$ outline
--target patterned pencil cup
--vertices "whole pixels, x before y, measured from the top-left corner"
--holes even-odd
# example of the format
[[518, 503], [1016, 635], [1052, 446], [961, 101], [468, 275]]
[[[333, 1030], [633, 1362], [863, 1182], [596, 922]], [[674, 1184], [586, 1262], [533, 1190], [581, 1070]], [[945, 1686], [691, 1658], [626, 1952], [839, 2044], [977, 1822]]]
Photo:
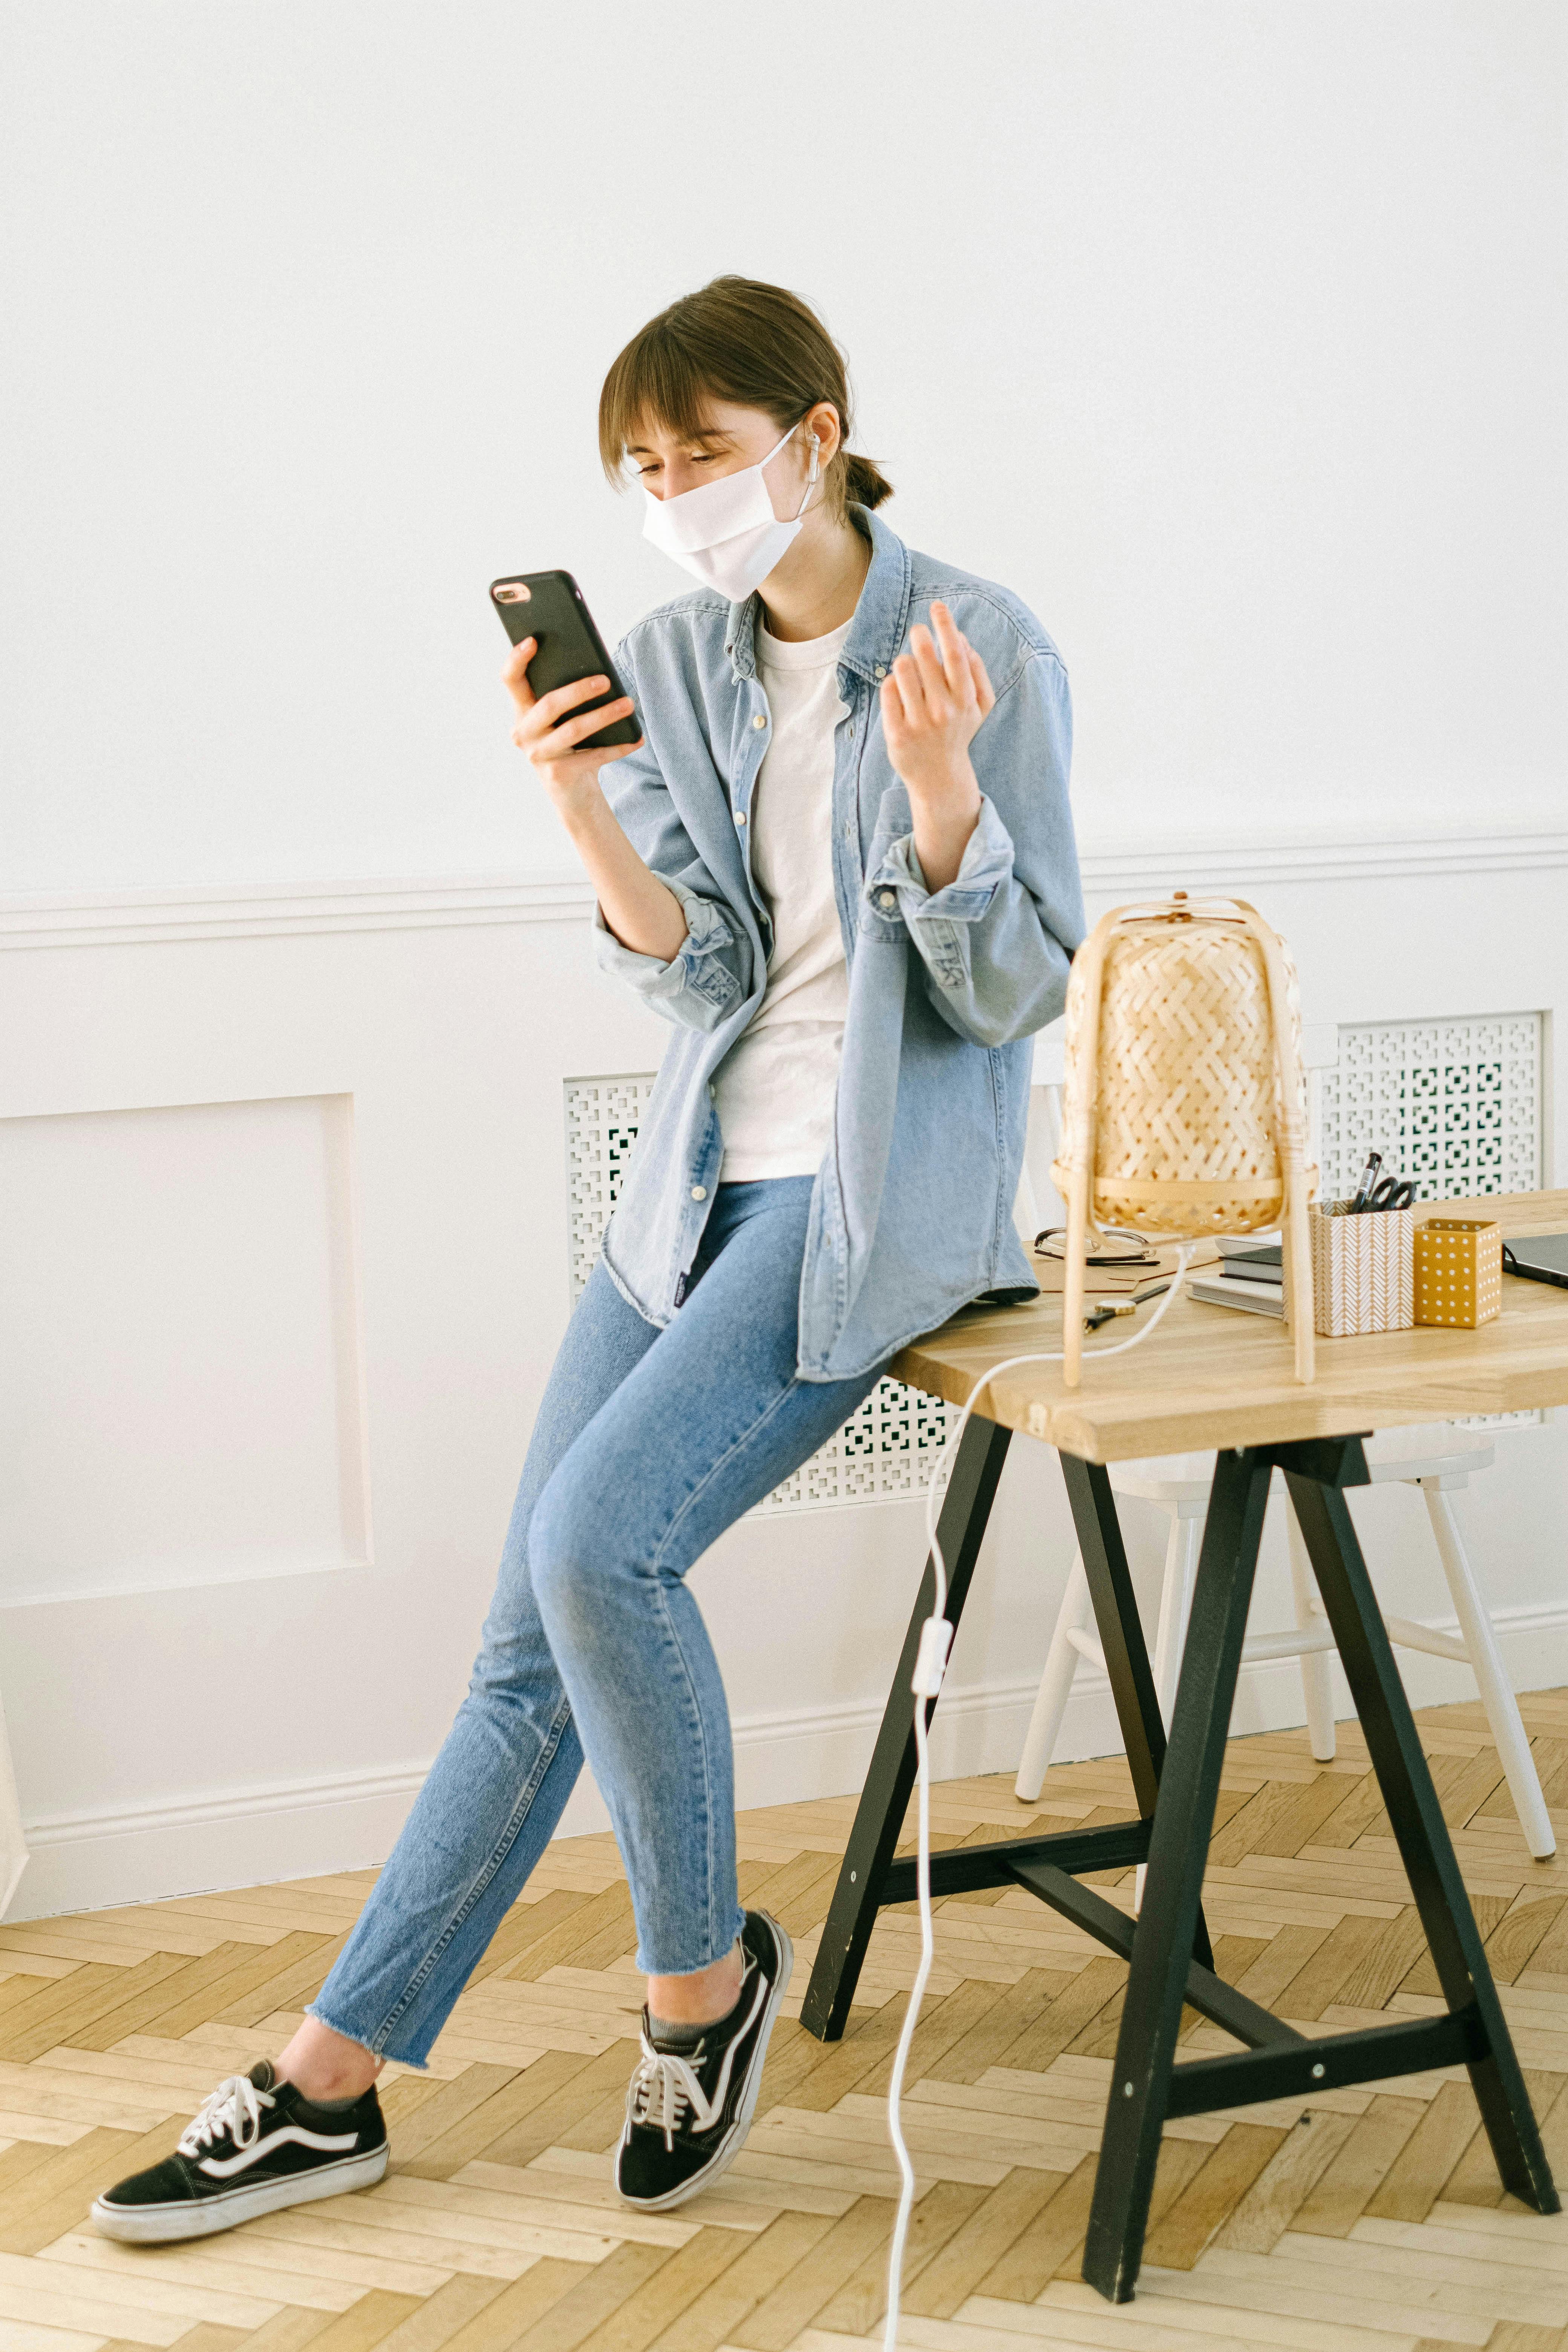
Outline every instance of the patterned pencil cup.
[[1244, 1234], [1283, 1225], [1285, 1295], [1299, 1381], [1313, 1379], [1313, 1320], [1306, 1217], [1305, 1114], [1296, 975], [1286, 946], [1249, 905], [1230, 898], [1193, 903], [1180, 891], [1172, 899], [1111, 910], [1074, 957], [1066, 1003], [1064, 1140], [1052, 1174], [1068, 1209], [1063, 1303], [1063, 1375], [1068, 1387], [1080, 1381], [1085, 1250], [1089, 1229], [1104, 1222], [1175, 1238]]
[[1414, 1321], [1418, 1325], [1476, 1328], [1500, 1314], [1501, 1303], [1501, 1226], [1489, 1221], [1431, 1218], [1416, 1228], [1414, 1243]]
[[1409, 1328], [1415, 1320], [1413, 1259], [1414, 1215], [1412, 1210], [1331, 1215], [1314, 1209], [1310, 1215], [1315, 1328], [1321, 1335], [1336, 1339]]

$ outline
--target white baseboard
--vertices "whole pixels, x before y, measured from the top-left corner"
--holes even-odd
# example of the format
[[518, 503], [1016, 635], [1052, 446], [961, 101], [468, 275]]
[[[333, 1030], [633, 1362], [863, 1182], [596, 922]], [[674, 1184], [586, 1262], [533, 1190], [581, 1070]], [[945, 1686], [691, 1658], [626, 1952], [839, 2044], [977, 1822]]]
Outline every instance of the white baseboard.
[[[26, 1824], [30, 1856], [6, 1923], [378, 1865], [390, 1850], [428, 1766], [413, 1762], [404, 1767], [244, 1788], [183, 1803], [59, 1816]], [[740, 1718], [734, 1725], [736, 1801], [741, 1809], [843, 1795], [863, 1783], [882, 1710], [878, 1703], [770, 1713]], [[1021, 1752], [1038, 1684], [1032, 1680], [953, 1687], [945, 1693], [931, 1729], [931, 1765], [936, 1779], [1014, 1770]], [[1568, 1607], [1521, 1607], [1492, 1614], [1505, 1662], [1521, 1691], [1568, 1685]], [[1300, 1672], [1293, 1660], [1244, 1666], [1232, 1721], [1237, 1734], [1292, 1727], [1305, 1721]], [[1079, 1674], [1056, 1753], [1061, 1761], [1114, 1753], [1121, 1745], [1106, 1675], [1086, 1667]], [[1420, 1653], [1398, 1653], [1411, 1704], [1419, 1706], [1473, 1698], [1476, 1685], [1466, 1669]], [[605, 1831], [610, 1819], [586, 1772], [567, 1805], [558, 1834], [566, 1837]], [[1353, 1713], [1337, 1660], [1331, 1660], [1339, 1717]], [[1430, 1621], [1442, 1632], [1458, 1632], [1452, 1619]]]

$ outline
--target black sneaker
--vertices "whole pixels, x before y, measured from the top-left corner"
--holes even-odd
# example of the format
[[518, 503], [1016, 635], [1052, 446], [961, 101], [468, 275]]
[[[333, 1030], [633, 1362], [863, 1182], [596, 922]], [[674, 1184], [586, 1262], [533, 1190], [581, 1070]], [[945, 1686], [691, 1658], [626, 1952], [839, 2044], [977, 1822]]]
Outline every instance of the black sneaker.
[[642, 2014], [641, 2058], [629, 2085], [626, 2122], [616, 2153], [615, 2182], [623, 2200], [646, 2210], [666, 2210], [696, 2195], [728, 2168], [745, 2138], [760, 2090], [767, 2043], [793, 1966], [793, 1946], [782, 1926], [764, 1910], [746, 1911], [742, 1934], [743, 1974], [735, 2008], [692, 2047], [677, 2047], [650, 2038], [647, 2006]]
[[388, 2160], [387, 2133], [374, 2085], [350, 2106], [324, 2110], [310, 2103], [292, 2084], [278, 2078], [270, 2061], [222, 2081], [179, 2138], [176, 2154], [105, 2191], [90, 2208], [98, 2230], [116, 2239], [140, 2242], [186, 2240], [218, 2231], [288, 2205], [367, 2187], [383, 2178]]

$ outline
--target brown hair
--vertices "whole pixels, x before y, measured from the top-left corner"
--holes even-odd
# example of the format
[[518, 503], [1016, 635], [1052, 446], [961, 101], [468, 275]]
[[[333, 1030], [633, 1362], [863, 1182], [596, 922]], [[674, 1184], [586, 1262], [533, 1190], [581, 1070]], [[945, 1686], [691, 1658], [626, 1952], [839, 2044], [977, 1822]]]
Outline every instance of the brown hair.
[[830, 510], [842, 517], [849, 501], [872, 509], [892, 495], [892, 486], [871, 459], [846, 449], [852, 425], [845, 358], [816, 315], [800, 297], [782, 288], [728, 274], [678, 299], [642, 328], [617, 355], [605, 380], [599, 404], [599, 446], [605, 475], [616, 484], [623, 483], [626, 446], [640, 427], [657, 422], [679, 439], [701, 440], [708, 401], [717, 398], [765, 412], [786, 432], [820, 401], [829, 401], [838, 413], [843, 441], [823, 477]]

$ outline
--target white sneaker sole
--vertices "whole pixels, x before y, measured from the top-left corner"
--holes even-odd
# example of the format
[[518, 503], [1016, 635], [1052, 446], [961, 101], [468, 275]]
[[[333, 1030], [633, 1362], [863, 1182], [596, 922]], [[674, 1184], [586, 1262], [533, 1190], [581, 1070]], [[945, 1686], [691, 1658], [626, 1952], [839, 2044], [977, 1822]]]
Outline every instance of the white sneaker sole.
[[748, 2132], [760, 2093], [767, 2047], [779, 2007], [789, 1983], [793, 1967], [793, 1943], [780, 1923], [766, 1912], [760, 1915], [767, 1919], [783, 1954], [779, 1970], [765, 2007], [741, 2107], [725, 2138], [702, 2169], [671, 2190], [655, 2199], [630, 2199], [617, 2189], [623, 2202], [638, 2210], [656, 2212], [670, 2210], [698, 2196], [726, 2170], [739, 2152]]
[[101, 2197], [90, 2208], [90, 2218], [100, 2232], [128, 2242], [169, 2242], [193, 2239], [221, 2231], [287, 2206], [374, 2186], [385, 2173], [390, 2150], [385, 2144], [373, 2152], [284, 2179], [276, 2179], [202, 2200], [175, 2200], [152, 2205], [120, 2205]]

